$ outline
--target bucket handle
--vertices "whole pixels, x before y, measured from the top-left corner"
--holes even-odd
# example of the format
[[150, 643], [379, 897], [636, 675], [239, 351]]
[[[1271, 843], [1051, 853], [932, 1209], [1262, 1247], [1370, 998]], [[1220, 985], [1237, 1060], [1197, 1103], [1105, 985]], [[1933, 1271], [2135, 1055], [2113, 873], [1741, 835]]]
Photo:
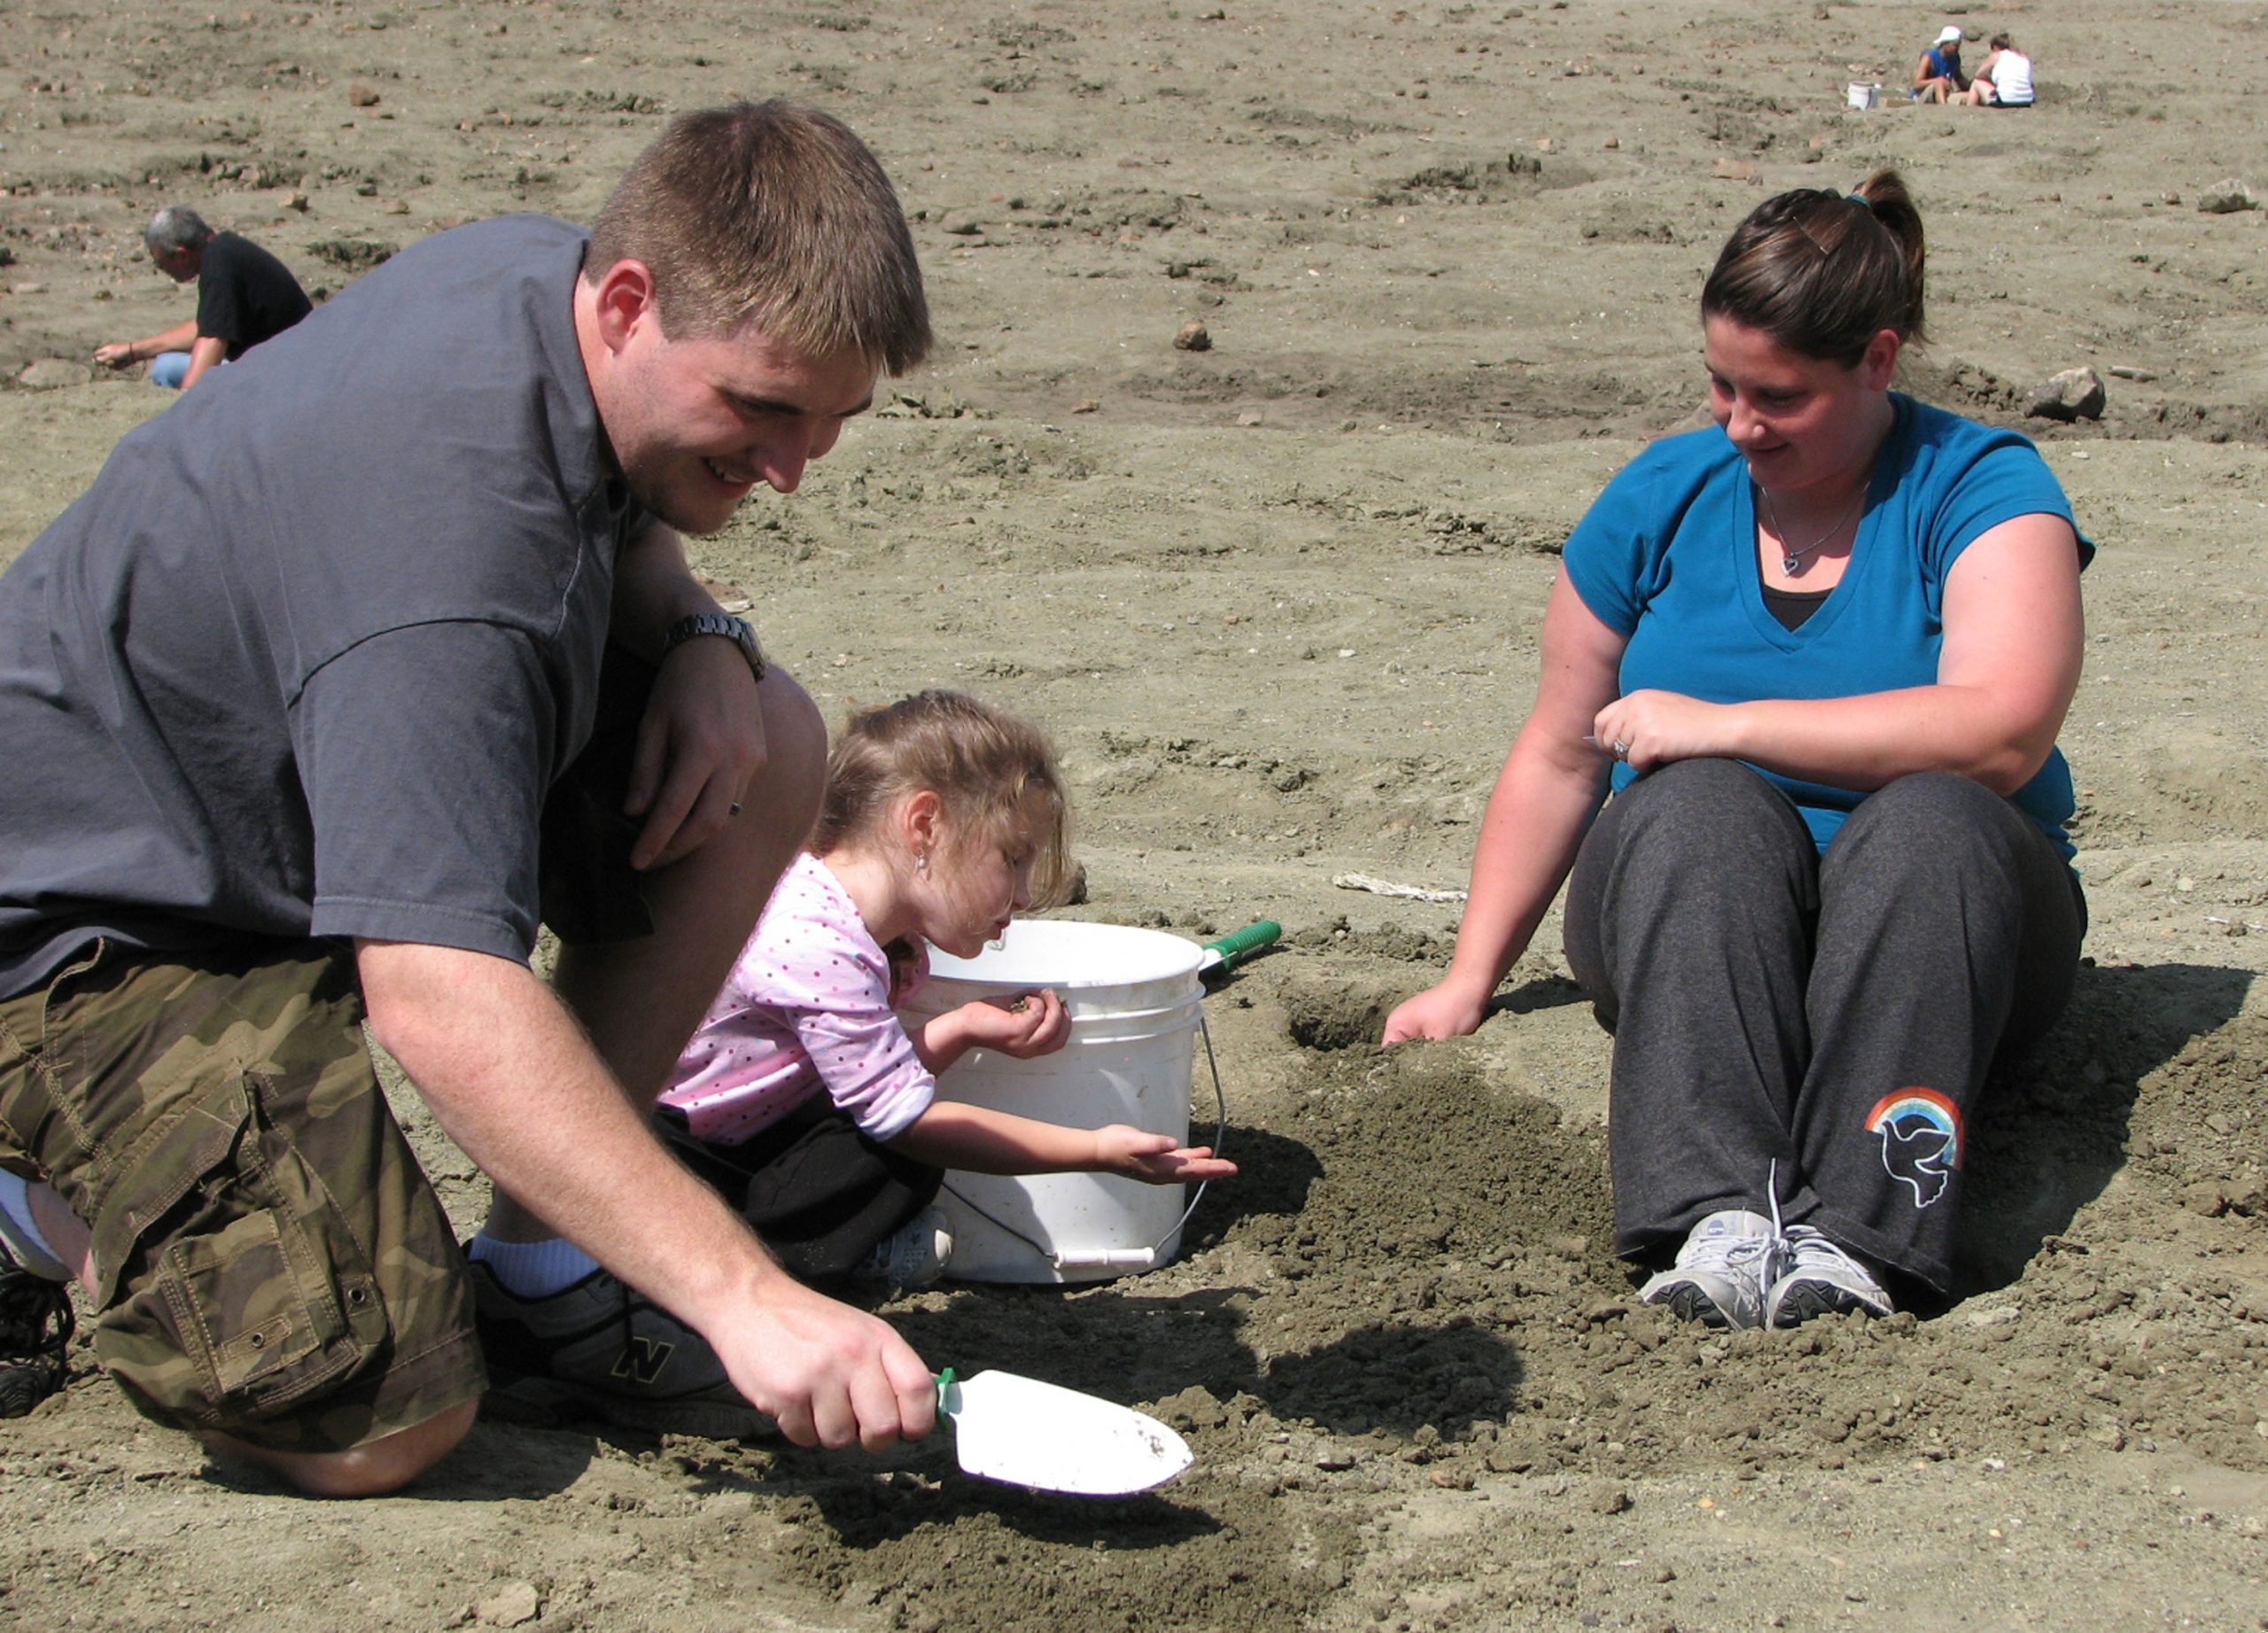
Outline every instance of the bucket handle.
[[[999, 1219], [948, 1185], [944, 1186], [968, 1210], [1047, 1258], [1056, 1270], [1104, 1268], [1124, 1271], [1140, 1271], [1155, 1267], [1164, 1244], [1180, 1233], [1194, 1212], [1210, 1182], [1201, 1181], [1176, 1224], [1146, 1248], [1054, 1249], [1033, 1239], [1012, 1225]], [[1225, 1097], [1202, 1008], [1198, 1013], [1198, 1030], [1204, 1045], [1208, 1066], [1216, 1091], [1217, 1122], [1212, 1149], [1218, 1156], [1224, 1139], [1226, 1117]]]

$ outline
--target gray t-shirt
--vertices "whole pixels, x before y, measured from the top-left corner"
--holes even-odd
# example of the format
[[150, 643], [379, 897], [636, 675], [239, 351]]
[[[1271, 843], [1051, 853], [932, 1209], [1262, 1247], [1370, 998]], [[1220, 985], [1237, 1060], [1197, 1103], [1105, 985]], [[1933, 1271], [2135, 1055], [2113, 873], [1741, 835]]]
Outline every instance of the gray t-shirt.
[[450, 945], [524, 960], [537, 930], [539, 820], [545, 790], [590, 733], [617, 550], [646, 518], [620, 492], [579, 357], [571, 304], [586, 235], [563, 222], [521, 215], [447, 231], [408, 250], [121, 440], [95, 483], [0, 578], [0, 996], [28, 990], [96, 936], [166, 951], [254, 937], [366, 937]]

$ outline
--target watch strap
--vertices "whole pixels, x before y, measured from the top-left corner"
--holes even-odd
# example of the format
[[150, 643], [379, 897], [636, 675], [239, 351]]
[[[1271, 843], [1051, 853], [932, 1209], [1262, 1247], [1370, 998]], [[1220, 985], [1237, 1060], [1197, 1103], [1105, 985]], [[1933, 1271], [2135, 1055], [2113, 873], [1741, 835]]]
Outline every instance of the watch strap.
[[743, 618], [719, 612], [704, 612], [688, 615], [673, 621], [664, 632], [661, 652], [664, 657], [688, 640], [702, 636], [716, 636], [731, 641], [740, 649], [757, 680], [763, 680], [767, 667], [751, 626]]

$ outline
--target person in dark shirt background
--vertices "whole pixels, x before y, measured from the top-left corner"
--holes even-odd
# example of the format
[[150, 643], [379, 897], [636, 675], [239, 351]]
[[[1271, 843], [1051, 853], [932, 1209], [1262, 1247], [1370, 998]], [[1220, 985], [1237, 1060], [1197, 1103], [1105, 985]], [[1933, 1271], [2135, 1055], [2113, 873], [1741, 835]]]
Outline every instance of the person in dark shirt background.
[[298, 323], [312, 310], [309, 299], [291, 271], [273, 254], [233, 232], [215, 232], [198, 214], [184, 206], [161, 208], [144, 230], [144, 242], [153, 264], [178, 283], [198, 283], [197, 315], [159, 333], [131, 341], [110, 343], [97, 348], [96, 361], [115, 369], [150, 360], [150, 377], [157, 384], [187, 390], [209, 369], [231, 360]]

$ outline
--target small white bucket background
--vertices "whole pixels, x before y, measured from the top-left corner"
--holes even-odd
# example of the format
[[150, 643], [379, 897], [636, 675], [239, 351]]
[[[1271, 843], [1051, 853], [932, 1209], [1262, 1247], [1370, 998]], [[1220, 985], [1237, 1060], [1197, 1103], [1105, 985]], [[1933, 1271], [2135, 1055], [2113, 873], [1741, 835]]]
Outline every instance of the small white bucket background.
[[[1036, 920], [1014, 922], [1002, 943], [967, 960], [933, 952], [930, 978], [904, 1008], [908, 1022], [917, 1023], [975, 999], [1052, 987], [1063, 999], [1071, 1019], [1070, 1039], [1055, 1054], [1025, 1061], [989, 1050], [972, 1050], [938, 1079], [941, 1097], [1061, 1124], [1091, 1128], [1120, 1122], [1188, 1142], [1194, 1038], [1201, 1025], [1200, 947], [1175, 936], [1143, 929], [1067, 921]], [[1063, 1283], [1102, 1279], [1166, 1264], [1177, 1249], [1188, 1188], [1089, 1173], [1005, 1177], [948, 1171], [939, 1199], [955, 1240], [948, 1276], [990, 1282]]]
[[1871, 109], [1878, 105], [1881, 90], [1880, 85], [1859, 82], [1849, 82], [1846, 88], [1846, 95], [1849, 105], [1856, 109]]

